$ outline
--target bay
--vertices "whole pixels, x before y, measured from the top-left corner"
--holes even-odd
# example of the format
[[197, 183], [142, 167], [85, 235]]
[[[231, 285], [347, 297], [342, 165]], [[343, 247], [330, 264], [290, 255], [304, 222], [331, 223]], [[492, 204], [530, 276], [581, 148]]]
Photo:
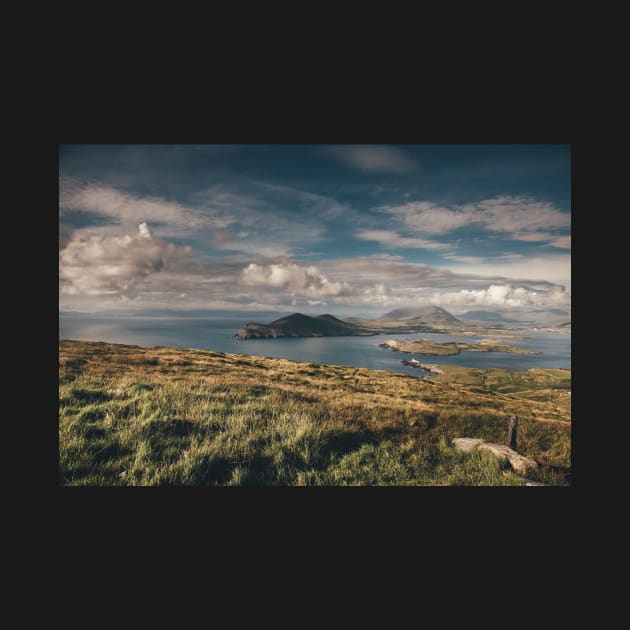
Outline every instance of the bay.
[[[308, 362], [387, 370], [417, 377], [427, 376], [427, 372], [402, 365], [400, 361], [411, 356], [388, 351], [378, 346], [386, 339], [408, 340], [422, 338], [438, 341], [474, 342], [486, 337], [465, 337], [426, 333], [376, 335], [365, 337], [339, 337], [236, 340], [232, 336], [244, 323], [242, 319], [230, 319], [199, 317], [88, 317], [59, 315], [59, 338], [148, 346], [162, 346], [214, 350], [223, 352], [289, 359]], [[457, 355], [443, 357], [415, 354], [416, 358], [427, 363], [460, 365], [468, 367], [499, 368], [518, 370], [533, 368], [571, 368], [571, 335], [565, 333], [527, 332], [528, 339], [507, 339], [496, 342], [543, 352], [536, 355], [525, 355], [506, 353], [465, 351]]]

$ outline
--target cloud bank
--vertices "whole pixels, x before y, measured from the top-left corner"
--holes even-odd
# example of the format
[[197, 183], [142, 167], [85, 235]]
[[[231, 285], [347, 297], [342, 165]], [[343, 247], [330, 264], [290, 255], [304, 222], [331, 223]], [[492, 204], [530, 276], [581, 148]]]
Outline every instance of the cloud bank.
[[390, 215], [414, 235], [443, 235], [464, 227], [471, 226], [493, 232], [506, 238], [526, 242], [545, 242], [557, 248], [570, 248], [570, 237], [556, 231], [569, 229], [571, 221], [570, 214], [562, 211], [549, 202], [541, 201], [526, 197], [500, 196], [474, 203], [445, 207], [426, 201], [416, 201], [398, 205], [389, 205], [379, 206], [377, 210]]
[[111, 237], [95, 235], [73, 238], [61, 252], [59, 258], [60, 289], [62, 294], [73, 295], [113, 295], [128, 297], [133, 293], [138, 283], [148, 276], [166, 269], [171, 261], [189, 254], [192, 249], [188, 246], [179, 248], [174, 245], [155, 238], [146, 223], [140, 223], [137, 234]]
[[521, 287], [515, 288], [509, 284], [501, 285], [492, 284], [487, 289], [475, 290], [469, 290], [463, 289], [457, 292], [436, 292], [429, 298], [429, 302], [436, 305], [459, 306], [476, 306], [513, 308], [567, 306], [570, 304], [570, 297], [564, 287], [554, 286], [545, 291], [535, 291]]
[[251, 263], [242, 272], [241, 281], [244, 285], [259, 287], [281, 288], [290, 291], [292, 296], [303, 296], [314, 298], [348, 295], [353, 294], [350, 285], [345, 282], [333, 282], [315, 266], [301, 266], [294, 263], [286, 264], [282, 263], [278, 264], [262, 265]]
[[356, 231], [355, 235], [358, 239], [369, 241], [374, 241], [391, 248], [400, 249], [418, 249], [441, 250], [450, 249], [452, 245], [417, 237], [404, 237], [395, 232], [388, 230], [373, 230], [364, 229]]

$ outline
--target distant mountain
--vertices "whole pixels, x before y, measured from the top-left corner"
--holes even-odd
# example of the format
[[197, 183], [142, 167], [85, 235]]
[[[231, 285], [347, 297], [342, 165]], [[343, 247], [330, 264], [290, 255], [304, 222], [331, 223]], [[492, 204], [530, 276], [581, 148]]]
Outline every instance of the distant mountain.
[[476, 321], [510, 323], [520, 323], [521, 320], [504, 317], [501, 313], [490, 311], [476, 310], [474, 311], [468, 311], [459, 315], [461, 319]]
[[441, 307], [432, 305], [432, 306], [417, 307], [397, 309], [389, 312], [382, 316], [379, 320], [413, 320], [429, 324], [443, 325], [446, 324], [456, 325], [461, 324], [460, 320], [456, 318], [450, 313]]
[[489, 322], [537, 326], [544, 325], [554, 326], [566, 322], [570, 317], [570, 313], [567, 309], [553, 308], [546, 309], [533, 309], [525, 310], [503, 309], [493, 309], [492, 311], [480, 310], [468, 311], [458, 316], [463, 319], [480, 322]]
[[374, 332], [353, 324], [348, 323], [328, 314], [315, 317], [304, 315], [300, 313], [295, 313], [289, 316], [284, 317], [267, 324], [261, 324], [254, 322], [248, 323], [234, 335], [239, 339], [257, 339], [291, 337], [314, 337], [337, 336], [362, 336], [375, 334]]

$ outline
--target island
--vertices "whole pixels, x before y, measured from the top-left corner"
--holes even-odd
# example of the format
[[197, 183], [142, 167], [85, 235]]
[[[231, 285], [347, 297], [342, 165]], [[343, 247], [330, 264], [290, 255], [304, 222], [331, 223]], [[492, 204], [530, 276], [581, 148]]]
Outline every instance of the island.
[[317, 337], [340, 336], [366, 336], [378, 334], [377, 332], [367, 329], [361, 326], [345, 322], [329, 314], [313, 317], [298, 313], [274, 321], [269, 324], [261, 324], [253, 322], [248, 323], [233, 336], [238, 339], [263, 339], [293, 337]]
[[488, 339], [483, 339], [478, 343], [448, 342], [437, 342], [426, 339], [419, 339], [407, 341], [388, 340], [378, 346], [393, 351], [412, 354], [443, 356], [457, 355], [463, 351], [492, 352], [503, 352], [521, 354], [541, 354], [541, 352], [505, 345], [497, 345], [494, 340]]

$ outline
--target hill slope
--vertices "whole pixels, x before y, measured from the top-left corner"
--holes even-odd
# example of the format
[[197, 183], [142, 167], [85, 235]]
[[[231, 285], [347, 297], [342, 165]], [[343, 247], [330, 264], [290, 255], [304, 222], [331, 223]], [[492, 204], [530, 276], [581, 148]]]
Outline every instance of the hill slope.
[[249, 323], [238, 331], [235, 337], [241, 339], [262, 338], [301, 337], [345, 336], [370, 335], [374, 333], [354, 324], [342, 321], [331, 315], [323, 315], [316, 317], [296, 313], [274, 321], [269, 324]]
[[454, 325], [463, 323], [450, 313], [441, 307], [432, 305], [432, 306], [417, 307], [397, 309], [389, 312], [382, 316], [379, 320], [416, 320], [435, 325], [450, 324]]
[[445, 375], [428, 380], [387, 372], [199, 350], [152, 348], [91, 342], [61, 341], [59, 345], [59, 472], [61, 485], [522, 485], [521, 481], [490, 455], [457, 452], [449, 446], [452, 437], [475, 437], [494, 442], [504, 442], [510, 414], [519, 415], [518, 451], [542, 464], [537, 479], [556, 485], [567, 485], [571, 462], [570, 387], [570, 372], [549, 370], [516, 372], [448, 367]]
[[507, 324], [515, 324], [530, 327], [528, 326], [545, 325], [556, 326], [566, 321], [570, 317], [570, 313], [567, 309], [550, 308], [546, 309], [529, 309], [523, 310], [505, 309], [483, 310], [473, 310], [462, 313], [459, 317], [464, 320], [468, 320], [478, 322], [489, 322]]

